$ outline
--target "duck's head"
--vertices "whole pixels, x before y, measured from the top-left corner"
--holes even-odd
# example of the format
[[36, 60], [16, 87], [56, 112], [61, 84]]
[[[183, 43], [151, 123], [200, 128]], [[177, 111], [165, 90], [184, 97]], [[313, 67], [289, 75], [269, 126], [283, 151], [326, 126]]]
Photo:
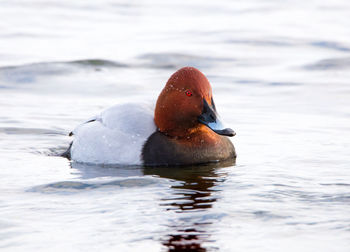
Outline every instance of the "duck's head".
[[183, 137], [200, 128], [204, 125], [219, 135], [230, 136], [234, 136], [235, 132], [229, 128], [225, 128], [219, 118], [213, 99], [211, 86], [207, 78], [198, 69], [191, 67], [185, 67], [180, 69], [170, 77], [158, 98], [155, 111], [155, 122], [160, 131], [167, 135], [177, 137]]

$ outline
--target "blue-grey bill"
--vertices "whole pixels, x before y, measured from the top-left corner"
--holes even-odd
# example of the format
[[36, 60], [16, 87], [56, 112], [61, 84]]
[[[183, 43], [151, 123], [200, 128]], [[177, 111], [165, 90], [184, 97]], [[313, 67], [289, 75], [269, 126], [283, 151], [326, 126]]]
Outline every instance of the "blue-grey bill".
[[222, 122], [221, 122], [217, 117], [215, 122], [210, 122], [206, 124], [202, 122], [204, 124], [216, 133], [220, 135], [224, 135], [227, 136], [232, 137], [236, 135], [235, 131], [230, 128], [225, 128]]
[[225, 127], [219, 118], [218, 114], [217, 114], [213, 100], [212, 101], [212, 106], [209, 105], [207, 101], [203, 98], [203, 110], [202, 114], [198, 117], [198, 121], [208, 127], [216, 133], [220, 135], [223, 135], [231, 137], [236, 135], [236, 133], [230, 128], [225, 128]]

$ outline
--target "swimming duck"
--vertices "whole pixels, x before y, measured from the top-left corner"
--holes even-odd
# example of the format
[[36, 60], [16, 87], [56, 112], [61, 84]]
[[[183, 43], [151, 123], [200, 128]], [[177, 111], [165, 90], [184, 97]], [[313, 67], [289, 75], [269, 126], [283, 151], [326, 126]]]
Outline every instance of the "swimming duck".
[[185, 67], [180, 69], [170, 77], [158, 98], [155, 109], [145, 104], [130, 104], [116, 105], [107, 109], [100, 114], [91, 118], [73, 130], [70, 134], [75, 137], [65, 155], [74, 161], [87, 163], [108, 164], [122, 164], [151, 166], [170, 165], [189, 165], [230, 160], [237, 156], [232, 142], [227, 138], [236, 135], [232, 129], [224, 127], [219, 118], [213, 99], [211, 86], [206, 76], [194, 67]]

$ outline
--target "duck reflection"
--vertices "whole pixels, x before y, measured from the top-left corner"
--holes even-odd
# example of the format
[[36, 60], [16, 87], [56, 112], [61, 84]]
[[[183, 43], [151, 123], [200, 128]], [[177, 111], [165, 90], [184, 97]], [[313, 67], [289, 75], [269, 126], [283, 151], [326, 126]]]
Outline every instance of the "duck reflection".
[[202, 247], [202, 243], [210, 240], [210, 234], [207, 228], [212, 224], [204, 212], [211, 208], [217, 199], [213, 192], [215, 191], [214, 186], [225, 180], [225, 173], [219, 172], [218, 168], [226, 167], [235, 165], [234, 161], [229, 161], [231, 162], [210, 164], [200, 166], [178, 167], [150, 167], [144, 168], [144, 175], [156, 175], [160, 177], [182, 182], [172, 186], [173, 191], [171, 197], [162, 199], [161, 206], [165, 207], [165, 211], [173, 211], [181, 216], [173, 223], [169, 225], [170, 230], [168, 235], [164, 238], [163, 243], [168, 249], [168, 251], [207, 251]]
[[[202, 244], [205, 242], [210, 242], [210, 233], [209, 228], [214, 217], [211, 215], [209, 210], [217, 200], [217, 190], [213, 187], [224, 181], [226, 176], [225, 172], [220, 172], [220, 168], [231, 166], [235, 165], [235, 160], [222, 163], [215, 163], [198, 166], [176, 167], [164, 167], [114, 166], [88, 165], [71, 162], [72, 173], [77, 175], [83, 179], [90, 179], [100, 177], [127, 177], [149, 175], [173, 180], [171, 188], [171, 195], [162, 199], [159, 205], [166, 211], [171, 211], [177, 214], [175, 218], [170, 220], [168, 225], [169, 229], [168, 233], [161, 239], [164, 246], [166, 246], [168, 251], [206, 251]], [[135, 186], [135, 182], [131, 185]]]

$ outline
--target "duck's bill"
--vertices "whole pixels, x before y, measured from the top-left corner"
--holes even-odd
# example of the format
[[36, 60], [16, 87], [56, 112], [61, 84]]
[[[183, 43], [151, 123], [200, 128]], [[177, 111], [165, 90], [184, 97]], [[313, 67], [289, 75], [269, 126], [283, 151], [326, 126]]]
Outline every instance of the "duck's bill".
[[198, 117], [198, 121], [208, 127], [216, 133], [220, 135], [222, 135], [231, 137], [236, 135], [236, 133], [230, 128], [226, 128], [221, 121], [216, 111], [214, 104], [212, 100], [212, 106], [209, 105], [205, 99], [203, 99], [203, 110], [202, 114]]

